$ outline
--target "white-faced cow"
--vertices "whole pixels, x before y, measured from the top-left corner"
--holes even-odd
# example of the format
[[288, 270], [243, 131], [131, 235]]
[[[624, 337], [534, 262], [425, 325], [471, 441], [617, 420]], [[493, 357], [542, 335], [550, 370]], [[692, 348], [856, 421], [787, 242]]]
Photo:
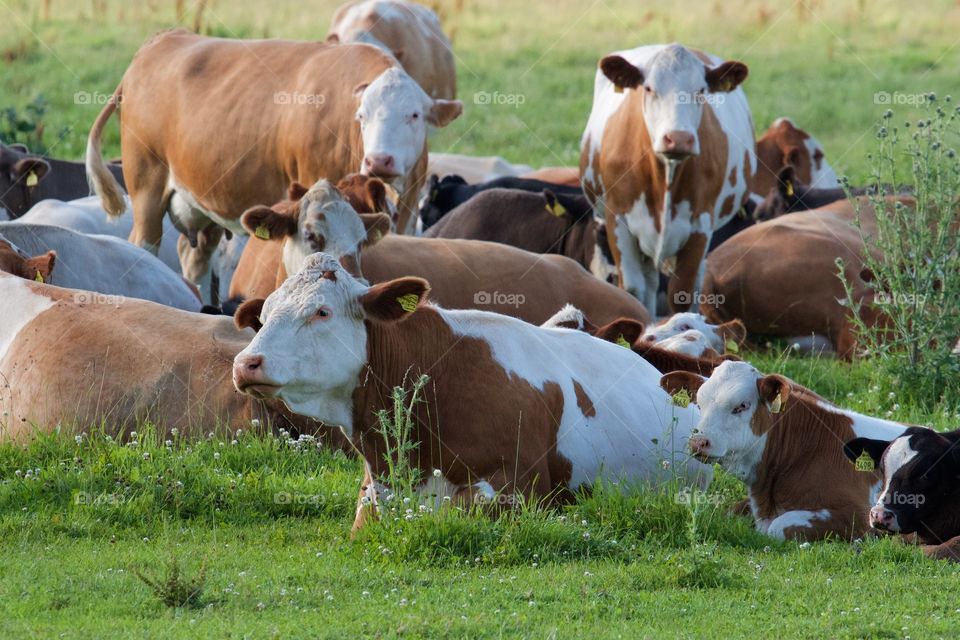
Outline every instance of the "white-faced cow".
[[451, 43], [443, 32], [439, 19], [432, 10], [424, 6], [403, 0], [360, 0], [346, 3], [337, 10], [332, 19], [328, 41], [347, 43], [366, 43], [377, 47], [394, 57], [431, 98], [452, 99], [456, 97], [456, 75]]
[[108, 120], [123, 102], [120, 120], [123, 168], [132, 199], [135, 221], [131, 242], [155, 250], [161, 241], [163, 212], [169, 210], [179, 229], [192, 238], [214, 223], [238, 234], [246, 233], [237, 218], [249, 207], [281, 200], [291, 182], [311, 184], [323, 176], [334, 181], [356, 170], [395, 182], [400, 192], [398, 231], [410, 233], [415, 222], [418, 195], [426, 176], [428, 123], [443, 128], [463, 111], [461, 102], [431, 99], [392, 57], [369, 45], [264, 40], [244, 41], [202, 37], [179, 30], [158, 34], [139, 49], [114, 94], [96, 120], [89, 135], [86, 160], [89, 175], [108, 212], [118, 216], [124, 209], [122, 193], [100, 157], [100, 138]]
[[690, 312], [682, 312], [674, 315], [648, 328], [642, 338], [646, 342], [652, 343], [666, 349], [680, 352], [699, 357], [709, 350], [719, 354], [738, 352], [746, 337], [746, 329], [741, 321], [734, 319], [722, 324], [712, 324], [701, 314]]
[[870, 513], [870, 524], [875, 529], [891, 533], [914, 536], [928, 556], [960, 562], [960, 431], [939, 433], [923, 427], [910, 427], [899, 437], [892, 440], [861, 437], [847, 443], [844, 451], [853, 462], [866, 453], [881, 472], [883, 479], [882, 489]]
[[[391, 390], [423, 375], [431, 376], [422, 402], [414, 406], [412, 441], [420, 444], [411, 462], [424, 472], [424, 492], [468, 501], [478, 494], [492, 500], [495, 494], [555, 497], [591, 484], [598, 479], [659, 483], [673, 477], [703, 487], [710, 480], [710, 469], [673, 448], [696, 423], [697, 409], [670, 407], [670, 399], [657, 385], [660, 373], [628, 350], [575, 331], [539, 328], [508, 316], [472, 310], [448, 310], [425, 304], [429, 284], [420, 278], [404, 277], [368, 287], [350, 275], [335, 258], [317, 253], [265, 301], [249, 301], [236, 313], [239, 324], [263, 324], [255, 339], [234, 361], [234, 380], [238, 389], [261, 398], [280, 398], [293, 411], [331, 425], [340, 425], [366, 461], [365, 495], [372, 506], [378, 503], [379, 488], [389, 481], [384, 440], [377, 426], [377, 411], [393, 406]], [[369, 514], [359, 505], [355, 527]]]
[[606, 222], [610, 247], [619, 270], [620, 285], [640, 299], [648, 309], [655, 309], [659, 274], [663, 270], [671, 274], [667, 301], [675, 312], [689, 309], [703, 276], [704, 259], [713, 231], [728, 222], [748, 198], [749, 183], [756, 166], [752, 120], [746, 98], [739, 86], [749, 73], [744, 63], [724, 60], [677, 44], [644, 46], [611, 54], [601, 59], [595, 81], [593, 107], [581, 143], [581, 174], [584, 190]]
[[764, 375], [745, 362], [726, 362], [719, 365], [708, 379], [686, 372], [669, 373], [660, 382], [670, 394], [686, 388], [700, 408], [700, 421], [689, 444], [692, 455], [707, 463], [716, 463], [747, 485], [751, 509], [758, 531], [779, 539], [817, 540], [831, 535], [850, 540], [863, 536], [869, 529], [868, 513], [879, 492], [882, 479], [878, 471], [860, 471], [844, 456], [844, 444], [856, 437], [895, 439], [907, 429], [906, 425], [870, 417], [836, 407], [811, 391], [779, 375]]

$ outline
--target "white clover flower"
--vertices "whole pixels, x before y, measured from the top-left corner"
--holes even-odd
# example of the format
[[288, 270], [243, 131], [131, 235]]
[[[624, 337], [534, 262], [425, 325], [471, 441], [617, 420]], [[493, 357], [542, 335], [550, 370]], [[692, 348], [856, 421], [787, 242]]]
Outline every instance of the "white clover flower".
[[222, 455], [218, 452], [215, 452], [213, 457], [214, 457], [215, 460], [219, 460], [221, 456]]
[[442, 474], [441, 470], [439, 469], [434, 469], [433, 472], [433, 476], [436, 478], [441, 478]]
[[360, 501], [362, 505], [367, 505], [371, 504], [372, 501], [370, 497], [366, 495], [365, 495], [363, 496], [362, 496]]
[[170, 432], [172, 436], [176, 437], [179, 433], [179, 432], [178, 428], [172, 428]]

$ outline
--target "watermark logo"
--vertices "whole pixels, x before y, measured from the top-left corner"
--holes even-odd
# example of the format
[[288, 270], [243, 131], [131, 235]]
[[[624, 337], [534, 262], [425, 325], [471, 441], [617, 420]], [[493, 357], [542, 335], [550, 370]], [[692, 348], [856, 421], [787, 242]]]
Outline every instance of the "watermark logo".
[[125, 503], [128, 499], [123, 494], [115, 493], [94, 493], [82, 491], [74, 491], [72, 495], [74, 504], [80, 506], [117, 506]]
[[722, 294], [705, 294], [698, 292], [694, 294], [686, 291], [680, 291], [674, 294], [674, 304], [679, 305], [711, 306], [718, 307], [724, 304], [726, 297]]
[[722, 494], [714, 493], [708, 493], [699, 489], [685, 489], [676, 493], [674, 497], [676, 504], [691, 506], [701, 505], [712, 506], [721, 506], [725, 501], [728, 498]]
[[878, 91], [873, 94], [873, 104], [880, 105], [919, 106], [925, 104], [931, 100], [931, 94], [927, 93], [913, 93]]
[[916, 494], [892, 492], [886, 494], [884, 497], [884, 505], [903, 506], [916, 506], [918, 507], [926, 503], [925, 494]]
[[491, 292], [483, 291], [475, 292], [474, 299], [474, 304], [478, 305], [494, 305], [511, 306], [518, 308], [525, 303], [525, 294], [505, 293], [497, 291]]
[[122, 104], [122, 96], [116, 96], [99, 92], [77, 91], [72, 98], [75, 105], [90, 105], [103, 106], [109, 103]]
[[308, 94], [295, 91], [295, 92], [280, 91], [274, 93], [273, 98], [274, 104], [288, 106], [286, 105], [299, 106], [313, 106], [318, 108], [325, 104], [326, 96], [323, 94]]
[[726, 93], [709, 93], [697, 92], [693, 93], [684, 91], [676, 92], [676, 104], [681, 105], [693, 104], [702, 105], [710, 104], [708, 105], [716, 106], [724, 104], [726, 100]]
[[490, 92], [484, 91], [474, 92], [473, 100], [476, 105], [512, 106], [517, 108], [526, 103], [526, 98], [525, 94], [515, 93], [502, 93], [498, 91]]
[[923, 293], [891, 293], [880, 291], [875, 294], [874, 299], [874, 304], [880, 306], [887, 306], [891, 305], [904, 306], [921, 306], [926, 304], [927, 294]]
[[93, 292], [78, 291], [73, 294], [73, 299], [74, 303], [82, 305], [98, 304], [99, 305], [120, 305], [127, 299], [123, 296], [104, 294]]
[[319, 505], [327, 502], [322, 494], [309, 494], [294, 492], [285, 492], [281, 491], [274, 494], [273, 499], [274, 504], [283, 505], [288, 505], [292, 504], [299, 505]]

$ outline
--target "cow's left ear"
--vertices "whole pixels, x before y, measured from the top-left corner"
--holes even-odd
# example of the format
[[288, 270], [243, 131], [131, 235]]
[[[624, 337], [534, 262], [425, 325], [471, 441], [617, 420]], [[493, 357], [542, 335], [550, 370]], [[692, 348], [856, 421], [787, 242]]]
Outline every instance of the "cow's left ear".
[[606, 341], [616, 343], [629, 349], [643, 334], [645, 328], [643, 324], [636, 320], [628, 318], [621, 318], [601, 327], [594, 332], [595, 337], [599, 338]]
[[726, 61], [716, 67], [707, 70], [705, 75], [708, 87], [711, 92], [728, 92], [732, 91], [745, 81], [748, 75], [748, 67], [744, 63], [737, 61]]
[[599, 67], [602, 73], [619, 89], [627, 88], [634, 89], [639, 86], [644, 82], [644, 76], [642, 71], [621, 56], [617, 55], [611, 55], [603, 58], [599, 61]]
[[14, 181], [23, 180], [27, 187], [33, 187], [45, 176], [50, 169], [49, 163], [43, 159], [38, 157], [28, 157], [20, 160], [13, 165], [12, 172]]
[[429, 292], [429, 285], [427, 281], [421, 278], [413, 277], [404, 277], [371, 286], [359, 299], [367, 317], [372, 320], [382, 322], [392, 322], [402, 320], [413, 314], [421, 303], [426, 300]]
[[790, 394], [791, 384], [789, 380], [782, 376], [774, 374], [765, 376], [757, 381], [757, 386], [760, 398], [771, 413], [779, 413], [785, 408], [787, 400]]
[[673, 371], [662, 376], [660, 380], [660, 385], [671, 397], [676, 396], [679, 392], [684, 391], [688, 394], [691, 403], [696, 403], [697, 392], [707, 378], [688, 371]]
[[391, 219], [389, 215], [384, 213], [365, 213], [363, 214], [358, 214], [363, 224], [366, 231], [366, 238], [362, 241], [361, 246], [366, 247], [377, 243], [382, 237], [390, 232], [391, 223]]
[[463, 105], [461, 101], [457, 100], [450, 100], [436, 99], [433, 102], [426, 116], [427, 122], [436, 127], [441, 128], [446, 126], [462, 114], [463, 110]]
[[43, 283], [50, 283], [56, 259], [56, 252], [52, 250], [42, 255], [30, 258], [24, 261], [23, 265], [22, 274], [24, 278], [33, 280]]
[[370, 213], [389, 212], [389, 205], [387, 195], [387, 190], [385, 185], [379, 178], [372, 178], [367, 180], [365, 187], [370, 208]]
[[747, 332], [745, 326], [742, 321], [738, 319], [734, 319], [720, 325], [716, 329], [717, 334], [723, 343], [725, 352], [738, 353], [746, 338]]
[[258, 332], [263, 327], [260, 316], [265, 299], [261, 298], [247, 300], [241, 304], [237, 309], [234, 315], [234, 322], [238, 329], [251, 328]]
[[843, 452], [848, 459], [855, 462], [861, 455], [865, 451], [873, 459], [876, 468], [879, 468], [881, 459], [886, 449], [890, 445], [891, 441], [879, 440], [861, 437], [848, 441], [843, 448]]

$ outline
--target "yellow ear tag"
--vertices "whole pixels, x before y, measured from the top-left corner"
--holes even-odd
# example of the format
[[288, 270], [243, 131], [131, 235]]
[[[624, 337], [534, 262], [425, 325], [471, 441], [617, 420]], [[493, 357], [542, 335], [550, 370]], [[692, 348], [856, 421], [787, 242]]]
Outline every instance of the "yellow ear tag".
[[621, 333], [616, 340], [616, 344], [627, 349], [632, 349], [630, 344]]
[[777, 395], [775, 399], [772, 402], [769, 409], [771, 413], [778, 414], [782, 409], [783, 404], [780, 395]]
[[560, 202], [555, 202], [551, 207], [550, 203], [545, 206], [546, 210], [555, 216], [560, 217], [566, 214], [567, 210], [565, 208]]
[[378, 241], [383, 237], [383, 233], [379, 230], [375, 230], [375, 231], [372, 238], [370, 239], [374, 242]]
[[32, 187], [38, 184], [39, 180], [35, 172], [32, 171], [27, 175], [25, 183], [27, 187]]
[[691, 399], [689, 392], [685, 389], [681, 389], [672, 395], [673, 404], [677, 406], [682, 408], [686, 408], [690, 405]]
[[270, 232], [268, 228], [264, 225], [258, 225], [255, 230], [255, 236], [263, 240], [270, 240]]
[[624, 88], [622, 86], [618, 85], [614, 85], [614, 89], [615, 93], [621, 94], [624, 92]]
[[787, 181], [786, 184], [786, 193], [787, 197], [793, 197], [794, 195], [794, 187], [792, 181]]
[[44, 278], [40, 271], [37, 271], [34, 279], [36, 282], [43, 283], [45, 282]]
[[397, 300], [400, 305], [405, 312], [411, 313], [415, 311], [419, 302], [419, 295], [411, 293], [398, 297]]
[[735, 354], [739, 352], [739, 348], [736, 342], [732, 339], [728, 339], [725, 343], [725, 348], [727, 352]]
[[875, 469], [875, 464], [873, 460], [866, 451], [863, 451], [859, 457], [854, 462], [856, 470], [863, 472], [873, 472]]

